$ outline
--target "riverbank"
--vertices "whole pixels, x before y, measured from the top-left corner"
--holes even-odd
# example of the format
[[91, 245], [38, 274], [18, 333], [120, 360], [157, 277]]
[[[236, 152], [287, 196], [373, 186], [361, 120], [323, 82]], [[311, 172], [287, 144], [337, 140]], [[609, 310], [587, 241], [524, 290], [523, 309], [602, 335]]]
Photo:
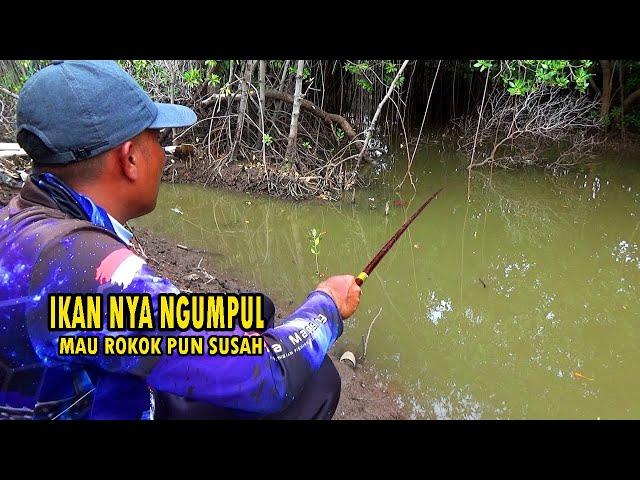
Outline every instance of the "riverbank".
[[[216, 253], [191, 249], [188, 245], [177, 245], [147, 230], [140, 228], [132, 228], [135, 235], [137, 250], [158, 273], [168, 278], [183, 291], [202, 292], [226, 292], [261, 291], [260, 287], [240, 279], [221, 274], [215, 266]], [[394, 419], [408, 419], [408, 414], [395, 399], [399, 396], [394, 393], [394, 389], [384, 381], [369, 367], [359, 365], [355, 370], [348, 365], [339, 361], [337, 356], [332, 352], [330, 356], [340, 375], [342, 382], [342, 391], [340, 401], [333, 419], [357, 420]], [[0, 206], [4, 206], [18, 190], [0, 183]], [[282, 320], [289, 312], [279, 307], [275, 298], [276, 308], [276, 323]]]
[[[219, 170], [211, 167], [211, 159], [207, 160], [206, 153], [198, 150], [189, 144], [182, 147], [177, 147], [173, 154], [167, 152], [166, 163], [161, 180], [166, 183], [193, 184], [223, 188], [227, 190], [260, 195], [265, 195], [296, 200], [314, 198], [338, 200], [341, 194], [339, 191], [310, 193], [299, 196], [293, 195], [285, 189], [273, 190], [265, 175], [265, 168], [258, 158], [251, 160], [246, 159], [227, 165]], [[640, 148], [640, 134], [629, 131], [623, 139], [618, 133], [609, 134], [596, 143], [591, 152], [574, 165], [565, 167], [567, 171], [580, 171], [592, 167], [594, 158], [614, 155], [619, 158], [636, 155]], [[424, 135], [418, 146], [422, 149], [431, 146], [437, 148], [438, 152], [448, 150], [464, 156], [464, 151], [458, 149], [459, 134], [446, 130], [443, 134], [437, 131]], [[279, 182], [292, 185], [306, 182], [307, 177], [284, 173], [270, 167], [269, 178], [279, 177]], [[380, 161], [393, 163], [395, 161], [406, 162], [406, 159], [395, 159], [382, 157], [375, 160], [369, 159], [361, 165], [360, 174], [366, 176]], [[473, 170], [480, 173], [491, 171], [489, 164]], [[515, 165], [513, 170], [529, 168], [526, 164]], [[544, 171], [544, 164], [532, 167]], [[412, 173], [417, 173], [418, 166], [414, 165]], [[353, 195], [350, 189], [345, 195]], [[463, 165], [468, 164], [468, 159], [463, 161]], [[309, 193], [314, 190], [310, 186]]]
[[[292, 171], [284, 171], [272, 167], [266, 175], [263, 165], [255, 162], [242, 161], [217, 169], [206, 165], [202, 158], [195, 158], [195, 153], [189, 153], [179, 156], [167, 155], [167, 164], [163, 172], [162, 181], [170, 183], [198, 184], [207, 187], [219, 187], [235, 191], [246, 193], [270, 195], [277, 197], [295, 200], [303, 200], [311, 198], [338, 198], [338, 192], [329, 192], [313, 184], [310, 177], [304, 177]], [[274, 184], [280, 185], [277, 189]]]

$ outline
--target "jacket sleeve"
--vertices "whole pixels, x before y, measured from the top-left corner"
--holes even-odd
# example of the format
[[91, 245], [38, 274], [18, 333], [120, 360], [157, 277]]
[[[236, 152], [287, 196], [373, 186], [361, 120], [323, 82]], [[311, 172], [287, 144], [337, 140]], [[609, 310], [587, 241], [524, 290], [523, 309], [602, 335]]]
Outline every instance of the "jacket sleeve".
[[[323, 292], [315, 291], [279, 326], [262, 332], [266, 347], [262, 356], [221, 356], [199, 355], [123, 356], [104, 355], [101, 349], [97, 355], [60, 357], [57, 352], [60, 335], [93, 336], [100, 337], [118, 335], [137, 336], [202, 335], [206, 346], [209, 335], [242, 335], [243, 331], [221, 332], [136, 331], [62, 332], [48, 330], [48, 301], [33, 302], [27, 312], [29, 332], [37, 354], [49, 365], [71, 363], [90, 364], [106, 371], [143, 376], [150, 386], [158, 390], [207, 402], [217, 406], [259, 413], [270, 413], [279, 411], [288, 405], [300, 392], [313, 373], [319, 369], [325, 356], [342, 332], [342, 319], [333, 300]], [[157, 314], [158, 294], [180, 292], [170, 281], [155, 274], [145, 261], [112, 237], [99, 231], [90, 229], [75, 232], [45, 250], [34, 269], [30, 286], [30, 294], [42, 299], [53, 293], [101, 293], [105, 302], [109, 293], [149, 293]]]

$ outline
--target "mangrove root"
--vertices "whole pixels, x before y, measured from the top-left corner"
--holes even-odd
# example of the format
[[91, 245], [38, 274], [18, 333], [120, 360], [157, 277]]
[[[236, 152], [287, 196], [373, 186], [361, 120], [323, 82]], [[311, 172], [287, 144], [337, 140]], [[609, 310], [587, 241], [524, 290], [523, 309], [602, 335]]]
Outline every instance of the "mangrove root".
[[[319, 118], [329, 125], [336, 124], [345, 132], [346, 137], [350, 140], [354, 140], [358, 136], [356, 132], [349, 122], [341, 115], [330, 113], [323, 110], [318, 107], [312, 102], [303, 98], [299, 106], [303, 108]], [[276, 90], [265, 90], [265, 98], [287, 102], [292, 105], [294, 104], [294, 96], [284, 92], [280, 92]], [[236, 94], [213, 94], [200, 103], [206, 107], [211, 105], [220, 100], [233, 101], [241, 97]], [[251, 92], [250, 95], [255, 96], [257, 92]]]

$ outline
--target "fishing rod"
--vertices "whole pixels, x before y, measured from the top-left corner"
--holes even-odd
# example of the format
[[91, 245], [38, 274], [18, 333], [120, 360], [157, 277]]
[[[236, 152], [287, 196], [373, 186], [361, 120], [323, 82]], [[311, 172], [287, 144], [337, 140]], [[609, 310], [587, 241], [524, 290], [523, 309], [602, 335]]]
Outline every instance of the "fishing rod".
[[356, 277], [355, 282], [358, 286], [361, 286], [382, 259], [388, 252], [408, 227], [426, 207], [445, 187], [442, 187], [428, 198], [418, 209], [395, 233], [379, 251], [367, 265], [361, 273]]

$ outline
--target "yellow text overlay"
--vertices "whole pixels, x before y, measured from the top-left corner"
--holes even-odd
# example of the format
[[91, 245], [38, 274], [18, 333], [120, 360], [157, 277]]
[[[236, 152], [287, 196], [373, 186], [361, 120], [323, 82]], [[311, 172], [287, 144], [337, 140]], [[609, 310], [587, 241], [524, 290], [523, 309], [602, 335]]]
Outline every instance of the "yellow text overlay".
[[108, 356], [121, 356], [125, 355], [142, 356], [176, 355], [185, 356], [219, 355], [226, 356], [262, 355], [264, 351], [264, 341], [261, 335], [233, 336], [135, 336], [118, 335], [101, 337], [95, 336], [62, 336], [58, 338], [58, 356], [92, 356], [100, 354]]
[[111, 294], [104, 298], [99, 294], [49, 294], [49, 321], [48, 326], [50, 331], [79, 331], [91, 332], [105, 329], [109, 331], [177, 331], [181, 332], [194, 331], [232, 331], [238, 328], [245, 332], [259, 332], [267, 328], [263, 315], [264, 298], [262, 294], [253, 293], [231, 294], [199, 294], [160, 294], [154, 302], [149, 294]]

